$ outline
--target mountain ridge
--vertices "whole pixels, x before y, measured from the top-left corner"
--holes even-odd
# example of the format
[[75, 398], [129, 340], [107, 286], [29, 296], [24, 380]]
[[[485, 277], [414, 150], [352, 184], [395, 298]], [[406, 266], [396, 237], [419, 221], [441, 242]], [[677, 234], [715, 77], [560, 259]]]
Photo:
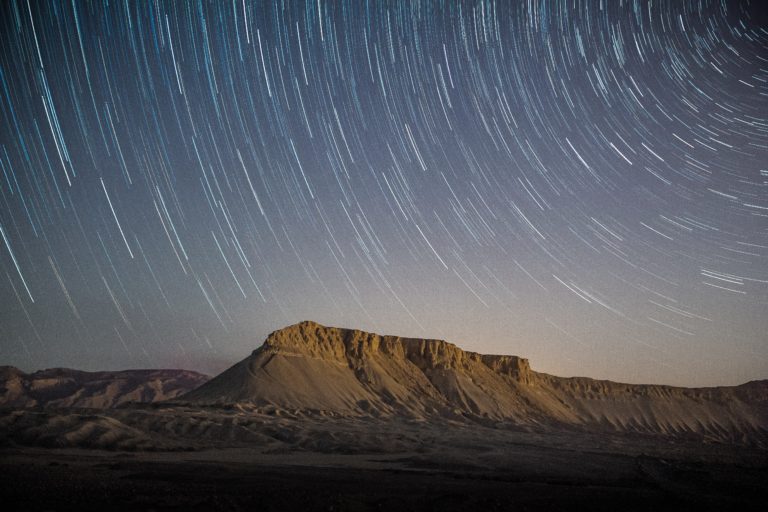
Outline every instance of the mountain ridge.
[[58, 408], [65, 407], [100, 408], [112, 408], [128, 402], [155, 402], [175, 398], [202, 384], [210, 378], [206, 375], [189, 370], [169, 369], [143, 369], [91, 372], [66, 368], [50, 368], [27, 373], [13, 366], [0, 366], [0, 406], [25, 408], [32, 407]]

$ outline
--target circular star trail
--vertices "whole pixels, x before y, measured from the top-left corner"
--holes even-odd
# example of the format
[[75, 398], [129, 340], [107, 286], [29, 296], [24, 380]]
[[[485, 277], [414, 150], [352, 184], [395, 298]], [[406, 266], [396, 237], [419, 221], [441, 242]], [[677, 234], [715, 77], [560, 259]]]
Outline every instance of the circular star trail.
[[445, 338], [473, 351], [526, 355], [536, 369], [562, 374], [693, 385], [736, 383], [767, 376], [768, 348], [768, 33], [758, 2], [675, 1], [379, 2], [369, 1], [235, 2], [3, 2], [0, 41], [0, 358], [29, 370], [52, 365], [96, 369], [174, 365], [216, 371], [256, 347], [269, 331], [304, 319], [392, 334]]

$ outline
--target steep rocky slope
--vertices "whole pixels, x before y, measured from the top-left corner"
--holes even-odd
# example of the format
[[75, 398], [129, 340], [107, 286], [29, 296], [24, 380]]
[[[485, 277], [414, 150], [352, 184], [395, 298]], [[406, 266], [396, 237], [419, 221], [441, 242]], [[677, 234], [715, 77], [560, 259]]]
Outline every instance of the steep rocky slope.
[[199, 404], [241, 404], [337, 416], [465, 419], [522, 428], [563, 428], [678, 436], [693, 436], [720, 441], [764, 444], [768, 436], [768, 381], [757, 381], [734, 387], [688, 388], [657, 385], [635, 385], [581, 378], [562, 378], [532, 371], [527, 360], [516, 356], [485, 355], [464, 351], [445, 341], [382, 336], [356, 330], [326, 327], [313, 322], [304, 322], [274, 332], [250, 356], [179, 400]]
[[70, 407], [103, 408], [114, 407], [126, 402], [153, 402], [175, 398], [203, 384], [209, 377], [196, 372], [184, 370], [138, 370], [87, 372], [63, 368], [48, 369], [27, 374], [14, 367], [6, 366], [0, 368], [0, 407]]

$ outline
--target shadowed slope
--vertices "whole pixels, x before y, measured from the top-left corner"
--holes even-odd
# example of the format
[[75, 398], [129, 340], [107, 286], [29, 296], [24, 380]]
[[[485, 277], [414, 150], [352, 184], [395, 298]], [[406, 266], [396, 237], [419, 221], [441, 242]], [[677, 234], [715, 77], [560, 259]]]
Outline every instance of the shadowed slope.
[[532, 371], [526, 359], [513, 356], [484, 355], [464, 351], [445, 341], [384, 336], [355, 330], [327, 327], [311, 322], [303, 322], [271, 333], [262, 346], [245, 359], [199, 388], [181, 397], [186, 401], [202, 404], [247, 403], [287, 410], [312, 411], [326, 415], [460, 419], [509, 424], [525, 428], [554, 427], [672, 435], [694, 435], [721, 441], [765, 444], [768, 426], [768, 381], [758, 381], [734, 387], [689, 388], [655, 385], [635, 385], [581, 378], [562, 378]]

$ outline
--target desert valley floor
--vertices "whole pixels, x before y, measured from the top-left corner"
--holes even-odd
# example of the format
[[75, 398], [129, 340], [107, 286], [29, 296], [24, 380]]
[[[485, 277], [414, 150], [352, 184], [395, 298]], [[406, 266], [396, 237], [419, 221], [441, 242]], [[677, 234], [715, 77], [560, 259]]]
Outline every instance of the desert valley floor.
[[[132, 451], [67, 448], [59, 449], [7, 446], [0, 451], [0, 496], [16, 510], [441, 510], [760, 510], [768, 497], [768, 464], [765, 451], [694, 440], [667, 442], [641, 436], [524, 432], [460, 422], [433, 424], [422, 422], [341, 421], [332, 418], [284, 417], [228, 411], [177, 411], [170, 407], [146, 410], [122, 409], [105, 415], [123, 420], [137, 414], [144, 423], [157, 422], [158, 431], [171, 431], [174, 425], [197, 425], [187, 433], [187, 445]], [[185, 440], [183, 433], [174, 435], [178, 442]]]
[[[6, 447], [0, 453], [0, 490], [4, 503], [14, 503], [18, 510], [253, 510], [408, 510], [547, 510], [556, 509], [609, 510], [693, 509], [698, 510], [758, 510], [765, 503], [768, 468], [764, 451], [702, 443], [698, 440], [662, 443], [642, 436], [536, 433], [462, 423], [340, 421], [332, 418], [288, 417], [248, 414], [232, 411], [177, 411], [170, 407], [146, 410], [120, 410], [105, 417], [143, 416], [142, 421], [165, 424], [157, 430], [171, 429], [170, 423], [197, 425], [196, 442], [159, 451], [119, 451]], [[240, 417], [243, 433], [236, 427]]]

